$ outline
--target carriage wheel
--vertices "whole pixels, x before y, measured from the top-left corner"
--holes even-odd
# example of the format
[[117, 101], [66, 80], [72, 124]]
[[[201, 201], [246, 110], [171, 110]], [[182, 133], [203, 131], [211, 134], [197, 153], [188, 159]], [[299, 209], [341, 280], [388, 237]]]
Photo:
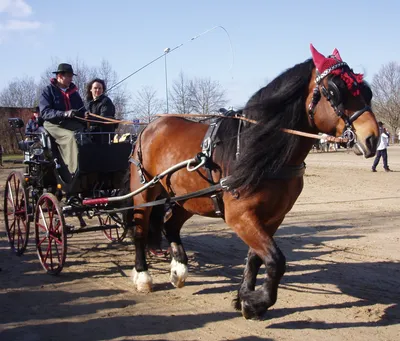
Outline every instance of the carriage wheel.
[[14, 171], [9, 174], [9, 175], [6, 181], [4, 196], [4, 219], [6, 231], [11, 249], [19, 256], [23, 254], [27, 246], [29, 235], [29, 227], [30, 223], [28, 215], [28, 193], [26, 189], [26, 185], [22, 173]]
[[115, 213], [113, 214], [107, 214], [98, 216], [99, 222], [101, 226], [113, 225], [117, 224], [119, 226], [116, 228], [112, 228], [103, 230], [103, 233], [107, 240], [111, 241], [112, 242], [119, 242], [123, 241], [126, 236], [127, 230], [126, 232], [124, 218], [123, 214], [119, 213]]
[[53, 194], [45, 193], [39, 199], [36, 206], [35, 215], [35, 235], [38, 257], [44, 269], [51, 275], [56, 275], [61, 272], [65, 262], [67, 249], [67, 239], [65, 227], [65, 220], [57, 198]]

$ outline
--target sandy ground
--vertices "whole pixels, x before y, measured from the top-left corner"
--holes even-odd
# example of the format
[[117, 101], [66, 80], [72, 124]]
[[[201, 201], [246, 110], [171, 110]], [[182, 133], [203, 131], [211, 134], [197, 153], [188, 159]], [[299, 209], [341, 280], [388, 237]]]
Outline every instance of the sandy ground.
[[[187, 222], [183, 230], [183, 240], [189, 256], [190, 276], [184, 289], [175, 289], [168, 283], [169, 263], [166, 259], [150, 259], [150, 265], [155, 283], [155, 292], [148, 294], [136, 293], [130, 280], [134, 248], [129, 244], [110, 244], [100, 232], [75, 235], [68, 240], [67, 263], [61, 275], [54, 277], [45, 274], [37, 258], [32, 236], [26, 252], [21, 258], [10, 254], [4, 231], [3, 217], [0, 224], [0, 340], [238, 340], [400, 340], [400, 193], [400, 146], [390, 146], [389, 151], [389, 163], [394, 172], [385, 174], [380, 164], [377, 174], [369, 172], [373, 160], [366, 160], [346, 152], [313, 153], [308, 156], [304, 191], [276, 235], [277, 242], [287, 258], [288, 268], [280, 286], [278, 301], [269, 311], [263, 321], [248, 321], [232, 308], [231, 302], [241, 278], [246, 247], [222, 221], [196, 217]], [[0, 175], [2, 189], [9, 169], [3, 169]]]

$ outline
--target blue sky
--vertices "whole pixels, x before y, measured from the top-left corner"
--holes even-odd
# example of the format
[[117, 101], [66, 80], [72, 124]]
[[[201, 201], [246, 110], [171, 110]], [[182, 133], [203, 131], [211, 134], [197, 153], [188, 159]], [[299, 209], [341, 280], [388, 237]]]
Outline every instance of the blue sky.
[[[301, 1], [235, 0], [167, 1], [151, 0], [147, 1], [123, 0], [106, 1], [82, 0], [57, 1], [35, 0], [0, 0], [0, 60], [1, 66], [0, 89], [5, 87], [12, 79], [28, 76], [38, 79], [43, 71], [52, 64], [52, 59], [56, 58], [61, 61], [78, 57], [90, 66], [98, 66], [103, 58], [109, 61], [121, 80], [163, 53], [164, 48], [185, 44], [167, 56], [167, 65], [169, 85], [181, 70], [189, 77], [209, 77], [220, 82], [226, 90], [230, 106], [242, 106], [252, 94], [284, 70], [310, 57], [309, 42], [313, 43], [316, 48], [325, 55], [330, 54], [335, 47], [339, 50], [343, 59], [357, 72], [365, 72], [367, 81], [371, 79], [385, 63], [400, 60], [400, 46], [398, 39], [400, 28], [400, 1], [347, 0], [325, 1], [305, 0]], [[128, 91], [133, 94], [143, 86], [149, 85], [157, 89], [160, 98], [165, 98], [164, 59], [161, 59], [124, 82]], [[223, 29], [215, 29], [193, 41], [187, 40], [215, 26], [222, 26], [228, 31], [232, 45], [234, 64], [229, 40]]]

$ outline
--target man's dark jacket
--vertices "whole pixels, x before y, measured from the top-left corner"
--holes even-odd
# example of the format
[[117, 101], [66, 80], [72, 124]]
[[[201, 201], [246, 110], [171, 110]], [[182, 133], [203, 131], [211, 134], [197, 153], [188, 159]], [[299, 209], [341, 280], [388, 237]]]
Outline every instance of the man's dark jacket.
[[68, 89], [64, 91], [58, 87], [56, 79], [52, 79], [49, 85], [45, 87], [40, 97], [39, 106], [41, 115], [44, 120], [54, 124], [61, 124], [64, 120], [64, 112], [73, 109], [79, 111], [78, 116], [83, 118], [86, 110], [77, 88], [75, 84], [71, 83]]

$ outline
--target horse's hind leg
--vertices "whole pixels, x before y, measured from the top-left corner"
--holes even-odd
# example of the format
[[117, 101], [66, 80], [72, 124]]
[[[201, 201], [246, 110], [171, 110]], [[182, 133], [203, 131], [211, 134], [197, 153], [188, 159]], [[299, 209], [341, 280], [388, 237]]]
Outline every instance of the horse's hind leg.
[[[247, 260], [244, 272], [242, 283], [238, 291], [238, 295], [235, 301], [235, 308], [242, 311], [243, 316], [247, 319], [260, 317], [266, 312], [268, 308], [275, 304], [277, 297], [278, 286], [286, 268], [286, 261], [285, 257], [272, 238], [270, 238], [263, 257], [261, 258], [253, 249], [249, 249]], [[266, 268], [265, 280], [261, 287], [255, 291], [257, 274], [263, 262]]]
[[184, 286], [186, 279], [188, 275], [188, 266], [187, 268], [188, 259], [180, 237], [180, 231], [182, 226], [185, 222], [188, 219], [193, 215], [179, 206], [175, 206], [171, 217], [165, 224], [166, 237], [170, 245], [171, 249], [171, 264], [170, 281], [175, 287], [180, 288]]

